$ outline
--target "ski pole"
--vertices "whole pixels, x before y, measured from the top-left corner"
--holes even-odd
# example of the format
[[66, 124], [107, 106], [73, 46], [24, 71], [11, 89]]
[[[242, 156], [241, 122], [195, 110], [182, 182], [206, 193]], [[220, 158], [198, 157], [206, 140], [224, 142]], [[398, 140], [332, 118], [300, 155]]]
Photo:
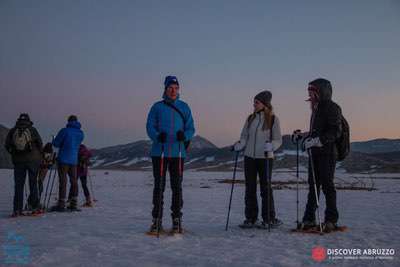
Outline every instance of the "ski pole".
[[226, 224], [225, 231], [227, 231], [228, 230], [230, 215], [231, 206], [233, 193], [235, 181], [236, 176], [236, 172], [237, 168], [238, 160], [239, 151], [237, 151], [235, 155], [235, 162], [233, 174], [231, 189], [229, 204], [228, 208], [228, 212]]
[[299, 141], [297, 141], [296, 144], [296, 166], [297, 164], [296, 171], [296, 208], [297, 218], [296, 220], [297, 228], [298, 230], [300, 225], [299, 218]]
[[159, 198], [159, 206], [157, 222], [157, 238], [159, 238], [160, 234], [161, 226], [161, 222], [162, 204], [163, 184], [164, 179], [163, 175], [164, 171], [164, 145], [162, 142], [161, 147], [162, 145], [161, 149], [160, 166], [160, 179]]
[[[51, 196], [53, 189], [55, 178], [57, 172], [55, 170], [53, 173], [53, 178], [51, 184], [50, 190], [47, 201], [46, 209], [48, 209], [51, 197]], [[56, 164], [55, 162], [54, 164]]]
[[269, 233], [271, 229], [271, 215], [270, 217], [271, 209], [271, 196], [272, 192], [271, 183], [270, 168], [269, 163], [270, 159], [268, 156], [266, 159], [266, 166], [267, 190], [268, 190], [267, 197], [267, 205], [268, 209], [267, 212], [268, 228]]
[[[179, 170], [180, 188], [178, 188], [178, 198], [180, 209], [181, 207], [181, 203], [182, 203], [181, 199], [182, 197], [181, 193], [182, 185], [183, 174], [182, 157], [182, 142], [179, 142], [179, 163], [178, 161], [179, 166]], [[179, 230], [180, 234], [182, 232], [181, 227], [181, 218], [179, 218], [179, 223], [178, 228], [179, 226]]]
[[317, 210], [319, 224], [320, 230], [320, 234], [323, 235], [322, 228], [320, 213], [319, 204], [319, 199], [317, 189], [315, 174], [314, 164], [312, 155], [311, 148], [309, 148], [308, 151], [310, 162], [313, 180], [314, 186], [315, 196], [316, 200]]
[[[49, 173], [48, 177], [47, 182], [46, 188], [44, 196], [43, 205], [42, 209], [45, 210], [45, 206], [47, 198], [47, 195], [53, 171], [55, 171], [55, 163], [56, 153], [54, 152], [52, 156], [51, 164], [52, 163]], [[41, 195], [40, 197], [40, 204], [41, 202]]]
[[48, 193], [49, 186], [53, 171], [53, 165], [51, 169], [50, 169], [47, 181], [46, 189], [45, 192], [43, 202], [42, 201], [41, 197], [40, 199], [40, 203], [44, 203], [42, 205], [42, 209], [45, 210], [45, 205], [47, 197], [47, 193]]
[[[24, 187], [25, 197], [25, 201], [24, 210], [27, 210], [28, 208], [28, 191], [26, 182], [24, 180]], [[29, 177], [27, 178], [29, 179]], [[29, 180], [27, 181], [29, 182]]]
[[299, 145], [300, 141], [302, 138], [301, 134], [301, 130], [298, 129], [294, 131], [292, 135], [292, 143], [296, 144], [296, 221], [297, 229], [301, 228], [300, 227], [299, 216]]

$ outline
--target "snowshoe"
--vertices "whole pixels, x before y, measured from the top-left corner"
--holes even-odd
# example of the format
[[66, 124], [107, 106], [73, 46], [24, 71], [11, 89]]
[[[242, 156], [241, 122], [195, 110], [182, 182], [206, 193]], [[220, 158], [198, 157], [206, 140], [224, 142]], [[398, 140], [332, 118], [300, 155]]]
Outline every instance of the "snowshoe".
[[153, 219], [152, 223], [150, 227], [149, 231], [146, 232], [146, 235], [155, 236], [162, 235], [160, 234], [165, 234], [165, 232], [162, 226], [162, 221], [157, 219]]
[[240, 228], [245, 229], [250, 229], [255, 227], [257, 222], [257, 220], [254, 221], [254, 220], [245, 219], [243, 223], [239, 225]]
[[299, 224], [297, 229], [300, 230], [306, 231], [310, 229], [313, 229], [317, 227], [317, 225], [315, 221], [304, 221], [300, 224]]
[[87, 201], [81, 206], [83, 207], [90, 208], [88, 207], [93, 207], [93, 203], [91, 201]]
[[[291, 232], [302, 233], [309, 234], [323, 234], [326, 233], [326, 234], [336, 232], [344, 232], [348, 230], [348, 227], [346, 226], [339, 226], [334, 224], [334, 227], [328, 229], [324, 229], [324, 225], [326, 224], [323, 224], [322, 229], [322, 233], [321, 232], [319, 225], [315, 226], [311, 228], [305, 229], [292, 229]], [[327, 226], [330, 227], [332, 226]]]
[[183, 234], [183, 230], [181, 222], [181, 218], [175, 218], [174, 217], [173, 222], [172, 228], [170, 232], [171, 235], [178, 234]]
[[33, 217], [42, 215], [44, 212], [40, 209], [36, 209], [34, 210], [30, 211], [32, 212], [28, 212], [24, 215], [29, 216], [33, 216]]
[[49, 211], [50, 212], [65, 212], [66, 210], [64, 206], [54, 205], [56, 206], [51, 207]]
[[22, 212], [16, 211], [15, 211], [8, 217], [11, 218], [16, 218], [20, 216], [23, 216]]
[[333, 223], [328, 221], [322, 224], [322, 229], [324, 233], [329, 233], [335, 231], [338, 227], [336, 223]]
[[67, 207], [68, 211], [73, 212], [79, 212], [82, 210], [80, 209], [76, 206], [71, 206], [71, 205]]
[[[270, 226], [272, 228], [276, 228], [283, 224], [284, 223], [280, 220], [276, 218], [272, 220], [271, 219]], [[260, 223], [255, 224], [256, 228], [261, 229], [269, 229], [269, 225], [267, 221], [263, 221]]]

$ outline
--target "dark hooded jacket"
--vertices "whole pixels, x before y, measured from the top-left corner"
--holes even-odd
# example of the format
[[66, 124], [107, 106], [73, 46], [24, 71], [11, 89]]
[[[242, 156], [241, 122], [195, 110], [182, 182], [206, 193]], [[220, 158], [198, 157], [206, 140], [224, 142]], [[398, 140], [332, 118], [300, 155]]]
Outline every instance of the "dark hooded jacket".
[[[29, 120], [24, 120], [18, 119], [16, 123], [15, 127], [10, 130], [6, 138], [5, 146], [6, 150], [10, 153], [12, 157], [12, 161], [14, 165], [23, 164], [40, 164], [41, 160], [42, 143], [42, 139], [37, 131], [33, 126], [33, 122]], [[28, 128], [31, 134], [32, 141], [31, 145], [31, 149], [26, 151], [16, 151], [13, 138], [15, 132], [18, 128], [23, 129]]]
[[319, 100], [317, 108], [313, 113], [310, 124], [310, 133], [311, 137], [319, 137], [321, 142], [323, 145], [321, 148], [317, 147], [312, 148], [313, 155], [322, 154], [336, 154], [337, 152], [335, 143], [337, 139], [341, 136], [342, 128], [341, 119], [342, 121], [342, 115], [341, 108], [336, 103], [332, 101], [332, 88], [331, 84], [328, 80], [320, 78], [308, 83], [318, 88], [319, 96]]

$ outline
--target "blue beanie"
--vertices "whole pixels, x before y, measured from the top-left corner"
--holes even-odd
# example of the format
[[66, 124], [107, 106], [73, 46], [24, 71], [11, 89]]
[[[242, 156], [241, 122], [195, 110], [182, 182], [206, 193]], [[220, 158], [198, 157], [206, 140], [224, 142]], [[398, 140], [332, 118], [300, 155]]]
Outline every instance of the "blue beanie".
[[179, 87], [179, 83], [178, 80], [176, 76], [166, 76], [165, 78], [164, 85], [166, 90], [171, 84], [177, 84]]

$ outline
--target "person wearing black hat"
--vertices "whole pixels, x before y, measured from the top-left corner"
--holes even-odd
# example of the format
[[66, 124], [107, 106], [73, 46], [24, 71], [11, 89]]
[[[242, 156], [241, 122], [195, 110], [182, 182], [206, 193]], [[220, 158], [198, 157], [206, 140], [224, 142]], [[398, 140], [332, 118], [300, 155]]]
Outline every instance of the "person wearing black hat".
[[30, 194], [28, 198], [28, 204], [32, 211], [32, 212], [36, 212], [39, 204], [37, 184], [37, 176], [41, 160], [42, 140], [37, 130], [33, 127], [33, 123], [30, 119], [28, 114], [25, 113], [21, 114], [16, 122], [15, 127], [10, 130], [6, 138], [5, 147], [7, 151], [11, 154], [14, 167], [14, 179], [15, 183], [14, 188], [14, 201], [12, 218], [23, 215], [24, 191], [24, 186], [27, 172], [29, 177], [29, 182]]
[[152, 157], [154, 181], [153, 198], [152, 223], [149, 233], [159, 233], [162, 227], [163, 205], [163, 196], [165, 188], [166, 178], [166, 173], [168, 169], [171, 182], [172, 196], [171, 206], [172, 228], [174, 232], [182, 233], [182, 212], [183, 202], [182, 187], [184, 160], [185, 159], [188, 145], [195, 133], [194, 122], [189, 105], [183, 101], [179, 99], [179, 84], [178, 79], [174, 76], [166, 76], [164, 84], [163, 100], [157, 102], [152, 106], [148, 115], [146, 127], [148, 135], [152, 141], [151, 157]]
[[68, 209], [72, 211], [79, 211], [77, 206], [78, 198], [77, 166], [78, 164], [78, 154], [80, 145], [84, 138], [84, 134], [81, 129], [81, 125], [75, 115], [68, 116], [68, 121], [66, 127], [60, 130], [52, 143], [54, 147], [59, 148], [57, 158], [59, 182], [59, 194], [58, 203], [50, 209], [53, 211], [61, 212], [65, 211], [67, 183], [67, 176], [69, 176], [71, 185], [71, 201]]
[[[272, 174], [272, 169], [274, 153], [282, 144], [282, 139], [279, 118], [274, 114], [271, 102], [272, 96], [271, 91], [264, 91], [254, 96], [254, 112], [247, 117], [241, 134], [240, 141], [236, 142], [233, 147], [236, 152], [244, 151], [245, 191], [245, 220], [240, 226], [243, 228], [251, 228], [256, 227], [265, 229], [268, 225], [277, 226], [283, 222], [276, 218], [272, 189], [268, 184], [268, 179]], [[257, 184], [257, 174], [259, 177], [262, 202], [262, 222], [258, 221]]]
[[[336, 103], [332, 101], [332, 86], [329, 80], [319, 78], [308, 83], [308, 90], [310, 106], [312, 111], [311, 118], [309, 135], [304, 140], [303, 145], [303, 149], [308, 151], [311, 158], [309, 160], [309, 170], [308, 174], [309, 190], [307, 202], [302, 224], [299, 227], [304, 230], [316, 227], [315, 212], [317, 208], [317, 198], [315, 194], [317, 190], [318, 199], [321, 186], [326, 199], [325, 222], [322, 226], [322, 230], [326, 232], [332, 231], [336, 228], [339, 215], [336, 204], [336, 192], [334, 182], [333, 183], [336, 163], [337, 150], [335, 143], [342, 133], [342, 115], [341, 108]], [[313, 178], [315, 178], [315, 187]]]

